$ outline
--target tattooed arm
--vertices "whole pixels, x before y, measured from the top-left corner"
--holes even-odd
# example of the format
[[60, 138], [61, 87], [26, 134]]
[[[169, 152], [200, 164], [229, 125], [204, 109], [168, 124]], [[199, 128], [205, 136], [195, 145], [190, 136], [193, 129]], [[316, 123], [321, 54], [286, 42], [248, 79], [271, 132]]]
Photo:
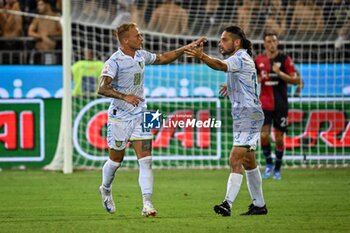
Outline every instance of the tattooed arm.
[[112, 82], [112, 78], [108, 76], [103, 76], [100, 81], [100, 83], [98, 89], [98, 94], [101, 95], [108, 97], [111, 97], [116, 99], [120, 99], [128, 103], [134, 105], [132, 106], [137, 106], [140, 102], [144, 101], [142, 98], [134, 95], [128, 95], [120, 92], [113, 88], [111, 84]]
[[200, 45], [198, 44], [205, 42], [206, 40], [207, 39], [203, 37], [187, 45], [172, 51], [161, 54], [158, 54], [154, 64], [166, 64], [170, 63], [175, 60], [182, 55], [183, 55], [185, 50], [189, 47], [195, 47]]

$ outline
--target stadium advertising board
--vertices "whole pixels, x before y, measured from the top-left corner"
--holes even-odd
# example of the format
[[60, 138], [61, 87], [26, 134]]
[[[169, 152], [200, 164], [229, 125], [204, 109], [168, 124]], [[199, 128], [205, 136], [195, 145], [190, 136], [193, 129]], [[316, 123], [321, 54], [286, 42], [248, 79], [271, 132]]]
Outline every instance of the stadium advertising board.
[[62, 66], [0, 66], [0, 75], [1, 79], [0, 94], [0, 99], [13, 98], [58, 98], [62, 98], [63, 94], [62, 84], [63, 86], [62, 77]]
[[[163, 99], [148, 99], [148, 109], [153, 109], [162, 115], [162, 127], [155, 127], [151, 130], [154, 135], [153, 148], [154, 160], [218, 160], [221, 156], [221, 120], [220, 111], [216, 111], [220, 108], [220, 100], [213, 98], [197, 98], [179, 99], [175, 98]], [[106, 138], [106, 126], [108, 118], [107, 111], [109, 103], [109, 99], [97, 99], [84, 105], [80, 110], [76, 109], [77, 115], [74, 121], [73, 132], [73, 139], [76, 152], [88, 159], [93, 160], [106, 160], [107, 156], [106, 149], [108, 148]], [[124, 160], [136, 160], [132, 150], [128, 150], [127, 155]], [[81, 106], [81, 103], [74, 106]]]
[[[145, 71], [145, 90], [146, 96], [153, 97], [217, 97], [219, 88], [218, 83], [225, 83], [226, 79], [225, 74], [211, 69], [204, 65], [187, 65], [175, 64], [177, 65], [155, 66], [149, 66]], [[0, 76], [2, 81], [0, 89], [0, 98], [60, 98], [63, 96], [62, 83], [62, 66], [0, 66]], [[298, 64], [298, 68], [304, 81], [304, 88], [300, 95], [309, 97], [316, 96], [321, 97], [350, 96], [350, 64]], [[213, 77], [212, 81], [208, 80], [208, 77]]]
[[[219, 161], [226, 160], [232, 145], [232, 121], [230, 103], [227, 99], [175, 98], [168, 99], [149, 99], [148, 108], [162, 113], [164, 122], [162, 126], [157, 125], [152, 131], [154, 135], [153, 148], [154, 160], [215, 160]], [[292, 99], [290, 105], [289, 120], [289, 130], [285, 140], [286, 150], [285, 160], [302, 160], [306, 157], [311, 160], [350, 160], [350, 109], [343, 107], [350, 104], [350, 100], [344, 102], [336, 101], [339, 99], [330, 99], [322, 101], [314, 99], [305, 99], [301, 103], [299, 99]], [[77, 115], [74, 120], [73, 137], [76, 156], [83, 155], [86, 159], [101, 161], [107, 159], [106, 125], [108, 118], [106, 109], [109, 105], [109, 99], [96, 99], [88, 103], [81, 100], [75, 100], [80, 102], [75, 104]], [[194, 127], [190, 124], [185, 127], [178, 122], [194, 119], [193, 118], [205, 120], [214, 117], [221, 121], [221, 128], [216, 128], [209, 124], [203, 128]], [[126, 160], [136, 160], [132, 150], [127, 150]], [[173, 121], [170, 126], [168, 121]], [[181, 116], [175, 118], [172, 116]]]
[[45, 156], [44, 148], [45, 144], [44, 137], [45, 139], [44, 118], [44, 105], [43, 100], [34, 99], [32, 100], [2, 100], [0, 107], [0, 128], [2, 129], [2, 133], [0, 136], [0, 161], [42, 161]]
[[[162, 99], [149, 99], [148, 109], [161, 112], [165, 124], [158, 128], [152, 129], [154, 135], [153, 148], [155, 163], [163, 161], [176, 161], [176, 165], [182, 164], [177, 161], [198, 161], [225, 165], [232, 146], [232, 120], [229, 100], [212, 98], [206, 99], [180, 98]], [[332, 161], [346, 162], [350, 161], [350, 107], [350, 99], [305, 99], [291, 99], [288, 121], [289, 125], [289, 130], [285, 139], [286, 151], [285, 162], [310, 160], [317, 162], [324, 161], [328, 163]], [[20, 99], [0, 100], [0, 167], [6, 167], [23, 165], [27, 166], [42, 167], [51, 161], [56, 150], [60, 125], [61, 99], [28, 100]], [[107, 157], [106, 127], [109, 99], [89, 99], [78, 98], [73, 100], [76, 115], [74, 119], [73, 137], [74, 141], [74, 156], [78, 162], [86, 165], [88, 161], [98, 161], [103, 162]], [[216, 128], [214, 123], [199, 127], [191, 122], [204, 122], [214, 118], [221, 121], [221, 128]], [[132, 148], [127, 151], [126, 160], [133, 162], [135, 158]], [[258, 149], [258, 159], [264, 164], [263, 157]], [[189, 122], [188, 127], [182, 122]]]
[[61, 104], [59, 99], [44, 100], [40, 99], [7, 99], [5, 100], [0, 100], [0, 167], [21, 166], [19, 165], [40, 167], [51, 161], [57, 145], [58, 134], [60, 119], [60, 108]]

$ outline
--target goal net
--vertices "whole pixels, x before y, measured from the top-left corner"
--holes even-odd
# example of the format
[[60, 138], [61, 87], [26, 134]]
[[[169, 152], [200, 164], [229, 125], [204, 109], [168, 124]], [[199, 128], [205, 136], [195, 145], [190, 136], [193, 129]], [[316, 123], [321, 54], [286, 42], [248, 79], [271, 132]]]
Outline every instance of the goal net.
[[[262, 37], [265, 31], [276, 31], [280, 38], [280, 48], [292, 57], [304, 84], [298, 96], [298, 87], [290, 86], [289, 109], [288, 121], [289, 129], [285, 139], [285, 147], [284, 166], [300, 165], [315, 166], [331, 165], [336, 166], [348, 165], [350, 160], [350, 76], [349, 5], [344, 1], [232, 1], [225, 0], [167, 1], [158, 1], [72, 0], [72, 23], [73, 63], [87, 59], [86, 50], [90, 51], [90, 59], [103, 62], [118, 49], [118, 42], [113, 36], [113, 30], [122, 23], [133, 21], [137, 23], [144, 36], [144, 49], [157, 53], [173, 50], [194, 40], [200, 36], [205, 36], [209, 39], [205, 47], [205, 52], [215, 57], [223, 58], [218, 51], [218, 41], [223, 28], [229, 25], [238, 25], [242, 27], [253, 42], [256, 54], [264, 52]], [[183, 56], [172, 64], [161, 66], [155, 65], [146, 67], [144, 82], [148, 105], [148, 109], [161, 112], [162, 127], [153, 130], [153, 158], [155, 167], [166, 168], [178, 167], [219, 168], [228, 166], [228, 158], [233, 142], [231, 107], [229, 100], [218, 96], [219, 84], [226, 82], [225, 74], [211, 69], [195, 60]], [[106, 136], [107, 111], [110, 99], [95, 95], [98, 81], [92, 77], [84, 77], [80, 93], [75, 93], [72, 100], [73, 122], [72, 130], [73, 146], [73, 163], [75, 168], [100, 168], [108, 157]], [[137, 165], [132, 145], [128, 146], [123, 166], [132, 168]], [[203, 128], [197, 125], [183, 126], [181, 122], [193, 121], [211, 122]], [[258, 163], [264, 165], [265, 161], [259, 148], [257, 154]], [[218, 121], [222, 122], [220, 127], [214, 124]], [[270, 140], [274, 141], [273, 131]]]

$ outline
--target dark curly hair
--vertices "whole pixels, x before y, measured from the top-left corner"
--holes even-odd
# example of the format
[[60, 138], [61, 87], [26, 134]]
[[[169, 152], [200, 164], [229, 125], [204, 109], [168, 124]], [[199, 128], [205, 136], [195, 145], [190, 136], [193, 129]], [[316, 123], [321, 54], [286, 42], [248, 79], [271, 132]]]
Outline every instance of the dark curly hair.
[[253, 50], [251, 41], [247, 39], [247, 38], [244, 32], [240, 27], [236, 26], [230, 26], [226, 28], [225, 27], [224, 31], [229, 32], [235, 35], [239, 38], [240, 38], [242, 43], [242, 47], [247, 50], [247, 53], [251, 56], [253, 55], [252, 50]]

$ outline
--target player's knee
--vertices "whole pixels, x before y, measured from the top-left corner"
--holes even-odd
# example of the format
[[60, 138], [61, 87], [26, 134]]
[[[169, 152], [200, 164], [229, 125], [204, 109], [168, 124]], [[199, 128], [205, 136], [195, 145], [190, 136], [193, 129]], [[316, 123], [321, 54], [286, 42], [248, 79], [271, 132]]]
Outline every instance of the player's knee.
[[123, 149], [120, 151], [113, 148], [109, 148], [109, 154], [108, 152], [110, 160], [112, 160], [112, 161], [121, 163], [123, 161], [125, 153], [125, 149]]
[[245, 162], [243, 165], [244, 169], [247, 170], [252, 170], [256, 168], [257, 166], [256, 162], [254, 161], [248, 161], [250, 162]]
[[261, 140], [269, 141], [269, 137], [271, 135], [267, 132], [261, 132]]
[[279, 138], [276, 137], [276, 139], [275, 143], [276, 149], [284, 149], [284, 141], [283, 137]]
[[[256, 168], [257, 166], [255, 157], [249, 157], [251, 156], [246, 155], [248, 156], [245, 156], [245, 159], [244, 159], [242, 164], [245, 170], [251, 170]], [[255, 156], [255, 154], [253, 155]]]
[[254, 150], [249, 151], [246, 155], [247, 156], [244, 156], [243, 162], [243, 166], [245, 169], [246, 170], [251, 170], [256, 168], [257, 166], [256, 159], [256, 155]]
[[231, 173], [240, 173], [240, 175], [243, 171], [242, 167], [242, 163], [230, 163], [230, 167]]
[[238, 155], [232, 154], [229, 159], [230, 163], [231, 172], [238, 172], [242, 170], [243, 161], [243, 157]]
[[261, 145], [265, 146], [263, 145], [269, 145], [270, 144], [270, 140], [268, 135], [265, 135], [261, 134]]

